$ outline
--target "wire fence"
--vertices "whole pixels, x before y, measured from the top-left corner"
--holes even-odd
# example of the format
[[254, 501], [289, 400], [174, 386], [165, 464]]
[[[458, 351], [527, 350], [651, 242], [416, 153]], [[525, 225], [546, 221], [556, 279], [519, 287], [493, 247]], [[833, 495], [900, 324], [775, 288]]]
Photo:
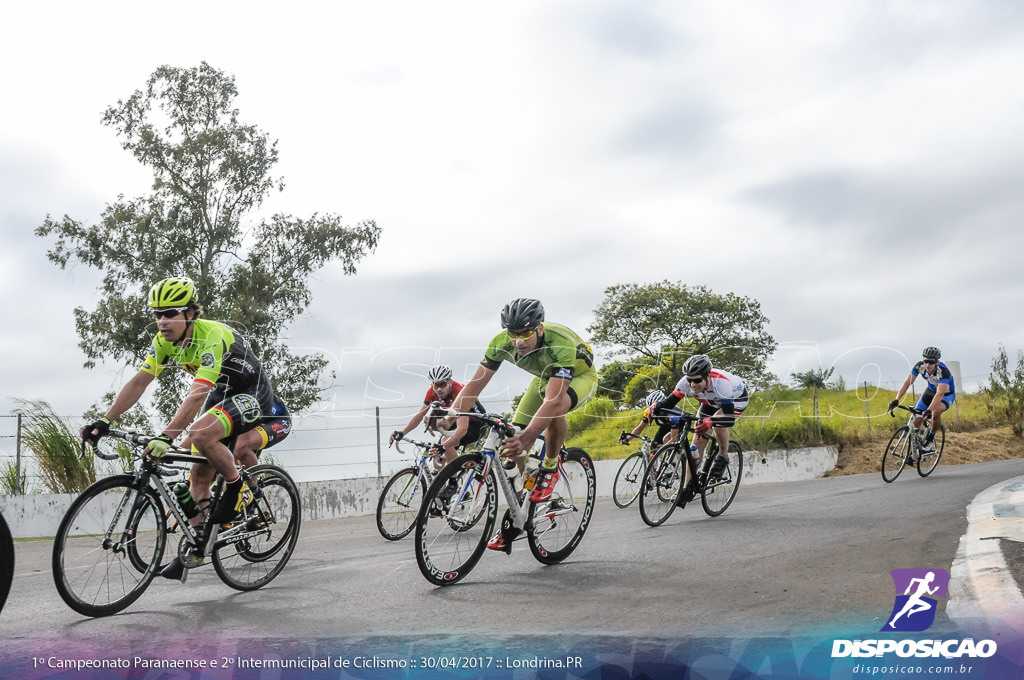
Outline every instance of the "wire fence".
[[[407, 448], [404, 456], [387, 443], [390, 433], [405, 426], [423, 404], [418, 403], [336, 411], [326, 414], [294, 416], [292, 431], [283, 441], [261, 453], [261, 461], [269, 458], [286, 468], [296, 481], [314, 481], [386, 475], [408, 464], [412, 458]], [[0, 415], [0, 471], [12, 469], [25, 479], [24, 489], [26, 493], [48, 492], [36, 455], [24, 442], [24, 430], [30, 415]], [[61, 420], [75, 434], [87, 423], [81, 416], [61, 416]], [[511, 412], [511, 404], [488, 404], [498, 412]], [[430, 438], [421, 426], [415, 438], [425, 440]], [[116, 471], [105, 469], [112, 466], [97, 466], [105, 473]], [[7, 489], [0, 489], [0, 493], [9, 493]]]
[[[403, 455], [387, 444], [390, 433], [405, 426], [423, 404], [419, 402], [294, 416], [291, 435], [261, 455], [261, 460], [271, 459], [286, 468], [297, 481], [315, 481], [388, 475], [412, 462], [412, 454]], [[0, 415], [0, 473], [9, 478], [15, 473], [25, 476], [24, 493], [48, 492], [35, 453], [24, 443], [24, 428], [29, 415]], [[618, 430], [632, 430], [637, 423], [636, 411], [592, 412], [589, 401], [578, 420], [584, 422], [587, 432], [582, 443], [595, 459], [622, 456], [625, 451], [615, 443]], [[869, 440], [873, 432], [888, 431], [892, 425], [889, 418], [879, 421], [876, 417], [899, 384], [883, 382], [879, 385], [862, 384], [856, 387], [857, 412], [841, 413], [823, 408], [820, 420], [854, 420]], [[772, 410], [796, 409], [799, 421], [808, 421], [813, 414], [806, 407], [801, 410], [791, 402], [767, 400], [745, 416], [738, 434], [750, 438], [749, 445], [765, 444], [762, 430], [767, 428]], [[512, 401], [492, 401], [486, 403], [491, 412], [511, 414]], [[62, 416], [62, 420], [73, 433], [86, 424], [82, 416]], [[959, 430], [960, 406], [959, 402], [950, 414], [951, 426]], [[421, 426], [410, 436], [423, 440], [430, 439]], [[919, 387], [915, 384], [903, 402], [918, 398]], [[116, 472], [99, 464], [97, 473]], [[10, 486], [5, 484], [0, 493], [10, 493]]]

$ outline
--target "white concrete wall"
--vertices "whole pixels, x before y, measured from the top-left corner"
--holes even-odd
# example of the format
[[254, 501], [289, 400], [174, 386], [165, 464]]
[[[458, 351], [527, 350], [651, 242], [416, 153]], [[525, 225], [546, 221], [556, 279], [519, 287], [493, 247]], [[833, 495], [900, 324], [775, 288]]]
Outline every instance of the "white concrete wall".
[[[378, 496], [387, 478], [368, 477], [364, 478], [299, 483], [304, 519], [320, 519], [371, 514], [375, 513]], [[743, 484], [753, 484], [804, 480], [820, 477], [834, 468], [837, 460], [837, 450], [831, 447], [771, 451], [762, 455], [753, 451], [744, 453]], [[0, 509], [7, 521], [15, 538], [45, 537], [54, 535], [61, 518], [75, 496], [70, 494], [32, 494], [25, 496], [0, 495]], [[616, 459], [595, 461], [598, 496], [610, 496], [616, 472], [623, 461]]]

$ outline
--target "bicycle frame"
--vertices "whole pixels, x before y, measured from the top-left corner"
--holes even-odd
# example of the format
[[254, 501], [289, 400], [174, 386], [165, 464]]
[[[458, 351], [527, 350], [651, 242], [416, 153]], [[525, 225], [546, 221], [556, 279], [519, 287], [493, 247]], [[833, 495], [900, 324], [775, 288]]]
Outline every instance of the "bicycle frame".
[[[473, 516], [476, 510], [484, 501], [484, 496], [481, 492], [485, 479], [489, 474], [493, 474], [508, 506], [511, 523], [514, 529], [520, 531], [531, 530], [528, 526], [529, 510], [531, 505], [530, 494], [524, 492], [522, 500], [519, 499], [512, 480], [501, 465], [495, 466], [495, 459], [499, 457], [498, 453], [502, 439], [513, 434], [516, 430], [499, 419], [495, 420], [492, 416], [481, 416], [475, 413], [450, 412], [449, 415], [474, 417], [491, 424], [491, 430], [480, 453], [483, 457], [484, 467], [470, 506], [469, 516]], [[472, 478], [468, 478], [452, 498], [451, 504], [455, 506], [464, 502], [473, 482]], [[571, 507], [548, 511], [543, 517], [549, 518], [568, 513], [575, 512], [578, 508]], [[524, 454], [531, 458], [542, 460], [546, 454], [546, 444], [543, 434], [537, 438], [544, 443], [538, 454]], [[571, 490], [571, 481], [565, 473], [561, 454], [558, 458], [558, 470]], [[502, 474], [498, 474], [497, 469], [502, 470]]]
[[420, 449], [419, 460], [414, 464], [417, 468], [417, 474], [398, 496], [404, 500], [407, 491], [418, 489], [422, 479], [428, 487], [436, 475], [436, 473], [429, 464], [433, 456], [429, 453], [429, 449], [436, 444], [406, 439], [404, 440], [395, 440], [395, 448], [404, 455], [399, 442], [404, 441]]
[[[908, 411], [909, 413], [906, 425], [909, 430], [911, 445], [911, 453], [915, 456], [921, 455], [921, 443], [922, 439], [919, 429], [930, 425], [932, 412], [928, 409], [919, 409], [902, 405], [898, 405], [894, 408]], [[922, 421], [920, 426], [915, 426], [914, 421], [920, 417]], [[895, 419], [894, 410], [889, 413]]]
[[[113, 528], [124, 512], [130, 496], [134, 501], [132, 512], [137, 511], [144, 501], [140, 492], [147, 487], [153, 488], [172, 515], [190, 543], [195, 546], [203, 558], [210, 557], [217, 546], [234, 543], [260, 535], [262, 530], [243, 531], [243, 524], [220, 533], [209, 517], [197, 527], [191, 524], [175, 494], [165, 479], [164, 469], [184, 470], [181, 466], [195, 464], [210, 465], [205, 457], [194, 455], [184, 449], [174, 448], [158, 461], [148, 457], [138, 456], [132, 487], [133, 493], [126, 493], [122, 499], [105, 534], [105, 541], [110, 541]], [[145, 446], [150, 438], [136, 433], [110, 430], [109, 436], [140, 446]], [[129, 521], [122, 535], [122, 543], [133, 539], [126, 535], [134, 525]], [[211, 508], [215, 506], [222, 492], [219, 486], [211, 498]], [[94, 452], [100, 457], [109, 460], [117, 457], [101, 453], [98, 449]], [[202, 534], [197, 530], [200, 526], [204, 530], [205, 540], [201, 545]], [[240, 473], [247, 479], [246, 470], [239, 468]], [[252, 493], [257, 493], [250, 487]]]

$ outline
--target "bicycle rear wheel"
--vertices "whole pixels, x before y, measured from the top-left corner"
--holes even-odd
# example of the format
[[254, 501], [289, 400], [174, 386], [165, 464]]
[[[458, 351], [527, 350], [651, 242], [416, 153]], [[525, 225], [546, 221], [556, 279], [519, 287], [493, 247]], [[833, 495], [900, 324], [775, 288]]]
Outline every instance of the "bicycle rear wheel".
[[[736, 495], [742, 478], [743, 466], [743, 457], [742, 450], [738, 442], [730, 440], [729, 445], [729, 459], [726, 466], [716, 478], [708, 477], [701, 494], [701, 502], [706, 514], [712, 517], [721, 515], [732, 503]], [[706, 469], [709, 475], [715, 464], [718, 453], [718, 444], [716, 440], [712, 440], [708, 447], [710, 455]]]
[[917, 462], [917, 466], [918, 474], [922, 477], [926, 477], [932, 473], [938, 465], [944, 449], [945, 437], [945, 426], [940, 426], [939, 430], [935, 431], [933, 442], [933, 451], [927, 452], [920, 452]]
[[572, 553], [582, 539], [590, 523], [596, 496], [596, 477], [592, 459], [583, 449], [574, 447], [565, 450], [560, 462], [560, 475], [548, 501], [530, 504], [528, 515], [528, 542], [532, 553], [537, 560], [545, 564], [554, 564], [562, 561]]
[[116, 475], [98, 481], [86, 489], [71, 505], [60, 522], [54, 541], [52, 564], [54, 582], [58, 592], [67, 605], [83, 615], [96, 617], [109, 615], [122, 610], [140, 597], [155, 576], [166, 542], [166, 528], [163, 510], [159, 498], [151, 488], [134, 489], [135, 480], [132, 475]]
[[242, 516], [219, 536], [212, 556], [215, 570], [223, 582], [233, 588], [243, 591], [255, 590], [267, 584], [281, 572], [293, 553], [301, 528], [301, 505], [297, 487], [289, 475], [281, 468], [271, 465], [258, 465], [248, 470], [246, 482], [253, 494], [253, 498], [242, 510]]
[[910, 450], [910, 426], [904, 425], [895, 432], [889, 441], [883, 454], [881, 475], [885, 482], [891, 483], [900, 475], [907, 463]]
[[637, 451], [626, 458], [620, 466], [615, 477], [613, 489], [613, 502], [620, 508], [626, 508], [637, 500], [646, 469], [647, 456], [641, 451]]
[[679, 443], [671, 443], [663, 446], [657, 451], [648, 466], [639, 498], [640, 515], [644, 522], [653, 527], [663, 524], [674, 511], [681, 492], [685, 472], [683, 466], [688, 463]]
[[415, 526], [416, 517], [427, 488], [426, 480], [418, 475], [419, 467], [410, 467], [399, 471], [388, 481], [380, 495], [376, 512], [376, 519], [378, 531], [385, 539], [393, 541], [400, 540], [411, 532]]
[[[418, 565], [423, 576], [432, 584], [442, 586], [454, 584], [466, 576], [481, 558], [496, 521], [498, 507], [497, 494], [497, 483], [492, 472], [484, 476], [485, 459], [481, 453], [471, 453], [460, 456], [443, 468], [427, 490], [415, 527], [415, 550]], [[453, 477], [458, 485], [458, 491], [446, 502], [439, 497]]]

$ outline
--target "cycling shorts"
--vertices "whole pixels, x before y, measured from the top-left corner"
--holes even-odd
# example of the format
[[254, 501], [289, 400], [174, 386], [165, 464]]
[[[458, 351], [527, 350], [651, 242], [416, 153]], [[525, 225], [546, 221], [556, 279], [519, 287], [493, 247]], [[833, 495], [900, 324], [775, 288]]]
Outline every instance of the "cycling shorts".
[[225, 434], [224, 441], [231, 444], [238, 435], [254, 429], [264, 423], [266, 418], [271, 417], [275, 406], [275, 396], [271, 390], [258, 388], [255, 394], [242, 392], [228, 394], [220, 390], [213, 390], [209, 393], [204, 407], [205, 413], [212, 415], [223, 425]]
[[[925, 391], [922, 395], [915, 407], [915, 408], [923, 410], [929, 407], [936, 394], [936, 391]], [[947, 411], [955, 400], [956, 395], [955, 394], [947, 394], [943, 396], [942, 402], [946, 407]]]
[[292, 422], [290, 414], [284, 404], [275, 397], [270, 415], [266, 417], [253, 429], [261, 435], [261, 443], [257, 450], [257, 455], [264, 449], [269, 448], [280, 442], [290, 434]]
[[707, 404], [701, 404], [698, 410], [697, 415], [701, 418], [712, 418], [713, 427], [721, 427], [730, 428], [734, 426], [736, 422], [736, 417], [742, 414], [746, 407], [747, 402], [743, 402], [742, 408], [738, 403], [734, 403], [734, 410], [732, 415], [714, 415], [719, 412], [720, 407], [714, 406]]
[[[523, 395], [521, 399], [513, 419], [513, 423], [522, 427], [528, 425], [543, 403], [548, 381], [538, 376], [533, 379]], [[588, 400], [596, 390], [598, 377], [596, 371], [590, 370], [573, 375], [567, 393], [571, 401], [569, 412], [574, 411]]]

